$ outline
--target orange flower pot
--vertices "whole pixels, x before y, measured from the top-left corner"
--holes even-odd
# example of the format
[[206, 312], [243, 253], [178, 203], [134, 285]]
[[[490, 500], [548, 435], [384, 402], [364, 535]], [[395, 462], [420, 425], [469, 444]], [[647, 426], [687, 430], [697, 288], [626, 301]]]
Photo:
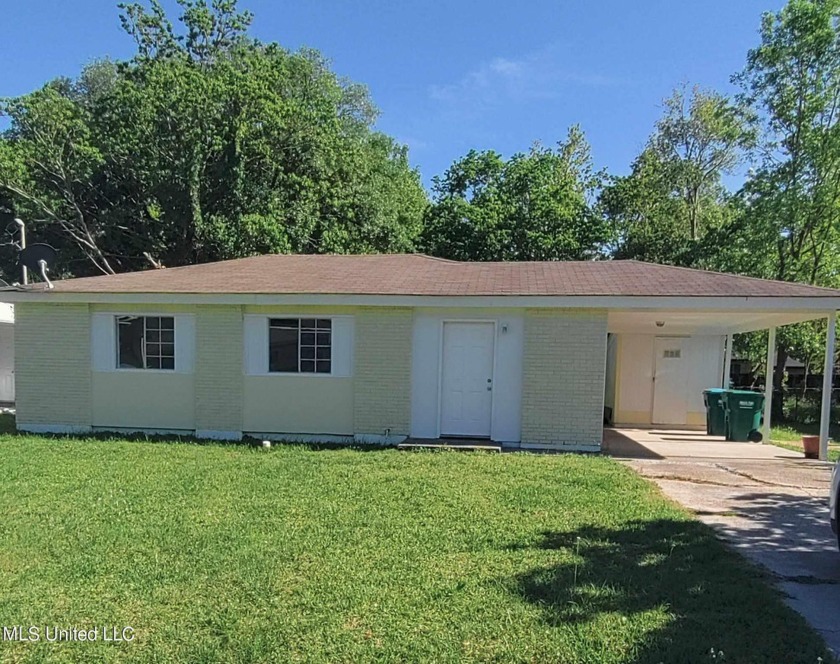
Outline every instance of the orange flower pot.
[[819, 457], [820, 437], [816, 435], [802, 435], [802, 443], [805, 457], [811, 459], [818, 459]]

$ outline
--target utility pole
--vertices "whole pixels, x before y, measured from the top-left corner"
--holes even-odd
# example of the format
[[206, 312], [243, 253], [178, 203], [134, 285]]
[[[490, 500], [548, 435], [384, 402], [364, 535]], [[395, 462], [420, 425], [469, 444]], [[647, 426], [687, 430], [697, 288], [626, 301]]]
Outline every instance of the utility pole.
[[[20, 230], [20, 246], [21, 250], [26, 248], [25, 223], [19, 218], [15, 218], [14, 220]], [[28, 270], [26, 266], [22, 266], [22, 284], [27, 286], [28, 282]]]

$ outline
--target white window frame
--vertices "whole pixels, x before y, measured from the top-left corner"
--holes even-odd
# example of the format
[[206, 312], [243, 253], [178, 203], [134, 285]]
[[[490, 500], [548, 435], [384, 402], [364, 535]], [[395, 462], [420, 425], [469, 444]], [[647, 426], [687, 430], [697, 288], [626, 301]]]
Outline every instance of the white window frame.
[[[170, 311], [108, 309], [91, 313], [91, 358], [92, 370], [96, 373], [139, 373], [144, 375], [157, 374], [165, 375], [194, 373], [195, 359], [195, 317], [193, 313], [178, 313]], [[139, 317], [170, 317], [174, 319], [175, 369], [147, 369], [118, 366], [119, 355], [117, 326], [119, 318], [124, 316]]]
[[[332, 351], [333, 347], [333, 319], [328, 316], [304, 316], [306, 317], [278, 315], [279, 316], [268, 316], [266, 320], [268, 327], [268, 338], [267, 338], [269, 357], [267, 372], [271, 374], [288, 375], [319, 374], [325, 376], [333, 375]], [[295, 320], [299, 323], [296, 329], [298, 337], [297, 342], [297, 359], [298, 371], [271, 371], [270, 365], [271, 328], [280, 326], [272, 326], [272, 320]], [[317, 372], [317, 366], [318, 360], [317, 351], [320, 346], [317, 342], [318, 328], [318, 321], [331, 321], [329, 330], [330, 340], [329, 346], [330, 350], [330, 372]], [[310, 360], [315, 363], [315, 371], [301, 371], [301, 361], [310, 361], [309, 358], [302, 358], [301, 353], [303, 345], [302, 336], [305, 332], [315, 334], [315, 344], [304, 344], [314, 349], [315, 357]], [[315, 320], [315, 328], [303, 328], [302, 320]], [[282, 329], [295, 329], [293, 328], [278, 328]]]
[[[130, 314], [114, 315], [115, 335], [115, 347], [114, 359], [116, 371], [132, 371], [174, 373], [177, 365], [178, 349], [177, 337], [178, 333], [177, 317], [173, 314], [150, 315]], [[120, 340], [119, 336], [120, 326], [120, 318], [139, 318], [143, 320], [142, 357], [144, 364], [147, 364], [146, 347], [147, 342], [146, 337], [148, 331], [147, 320], [151, 318], [171, 318], [173, 322], [172, 330], [173, 334], [172, 347], [173, 345], [173, 368], [135, 367], [124, 367], [120, 366]], [[162, 360], [164, 356], [158, 355], [157, 357]], [[158, 331], [163, 332], [162, 326]], [[158, 341], [159, 345], [164, 342]]]
[[[258, 376], [288, 378], [292, 377], [304, 380], [315, 379], [349, 378], [353, 375], [355, 324], [354, 316], [343, 314], [338, 315], [289, 312], [269, 312], [257, 314], [245, 314], [243, 322], [244, 327], [243, 340], [243, 371], [246, 376]], [[269, 328], [271, 319], [308, 319], [331, 320], [331, 373], [303, 372], [283, 372], [269, 371]]]

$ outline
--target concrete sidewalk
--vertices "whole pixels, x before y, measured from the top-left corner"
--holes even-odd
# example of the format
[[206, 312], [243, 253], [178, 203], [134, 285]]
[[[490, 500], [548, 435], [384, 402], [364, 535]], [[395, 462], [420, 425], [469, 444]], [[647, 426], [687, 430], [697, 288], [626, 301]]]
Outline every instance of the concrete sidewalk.
[[840, 553], [829, 525], [828, 500], [831, 464], [803, 459], [801, 454], [769, 445], [746, 443], [729, 443], [698, 432], [626, 429], [605, 431], [605, 450], [659, 485], [665, 494], [694, 512], [700, 520], [714, 528], [722, 539], [746, 557], [768, 569], [785, 595], [789, 605], [803, 615], [822, 635], [835, 654], [840, 654]]

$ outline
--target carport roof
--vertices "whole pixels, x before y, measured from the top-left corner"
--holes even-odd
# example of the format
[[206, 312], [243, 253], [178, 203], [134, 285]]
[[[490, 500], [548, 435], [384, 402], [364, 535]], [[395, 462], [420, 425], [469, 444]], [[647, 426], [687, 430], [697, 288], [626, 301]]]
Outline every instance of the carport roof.
[[440, 259], [420, 254], [393, 254], [389, 255], [268, 255], [189, 266], [56, 281], [53, 293], [216, 294], [288, 294], [410, 296], [588, 296], [711, 298], [839, 298], [840, 290], [634, 261], [462, 262]]

